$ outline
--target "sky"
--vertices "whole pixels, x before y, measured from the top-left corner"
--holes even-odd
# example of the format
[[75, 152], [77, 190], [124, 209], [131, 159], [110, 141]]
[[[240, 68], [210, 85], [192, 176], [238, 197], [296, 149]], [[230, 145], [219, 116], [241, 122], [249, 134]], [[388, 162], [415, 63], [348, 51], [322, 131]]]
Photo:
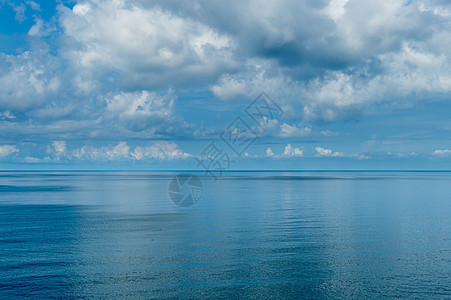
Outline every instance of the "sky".
[[25, 169], [196, 169], [211, 172], [242, 169], [297, 169], [301, 170], [364, 169], [451, 169], [451, 2], [443, 0], [396, 1], [382, 0], [314, 0], [146, 1], [142, 0], [26, 1], [0, 0], [0, 170]]

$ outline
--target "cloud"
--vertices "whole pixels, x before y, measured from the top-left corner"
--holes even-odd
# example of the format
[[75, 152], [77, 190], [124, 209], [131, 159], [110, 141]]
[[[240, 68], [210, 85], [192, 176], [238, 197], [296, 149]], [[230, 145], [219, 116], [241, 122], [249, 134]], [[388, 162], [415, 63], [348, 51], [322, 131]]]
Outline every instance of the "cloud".
[[30, 156], [27, 156], [23, 158], [26, 163], [32, 163], [30, 164], [37, 163], [47, 163], [53, 161], [50, 158], [50, 157], [39, 158]]
[[269, 157], [274, 157], [275, 155], [272, 150], [271, 148], [267, 148], [266, 152], [266, 156]]
[[37, 11], [41, 11], [40, 5], [34, 1], [30, 0], [31, 1], [25, 1], [26, 4], [30, 6], [33, 10]]
[[133, 130], [142, 130], [153, 126], [155, 130], [156, 125], [173, 120], [175, 114], [174, 105], [175, 99], [174, 95], [170, 92], [166, 95], [160, 95], [146, 91], [142, 91], [138, 92], [123, 92], [106, 97], [106, 108], [109, 117], [116, 118], [124, 124], [127, 127]]
[[82, 16], [86, 15], [89, 11], [91, 7], [89, 3], [79, 3], [75, 5], [72, 10], [75, 15]]
[[451, 150], [436, 150], [431, 154], [438, 157], [446, 157], [451, 156]]
[[[28, 41], [23, 48], [14, 46], [14, 51], [0, 52], [0, 129], [8, 138], [23, 139], [33, 138], [45, 140], [45, 146], [52, 141], [77, 139], [92, 140], [101, 137], [113, 144], [126, 139], [150, 138], [155, 139], [192, 138], [197, 123], [210, 124], [199, 126], [195, 136], [203, 136], [217, 124], [213, 111], [230, 112], [236, 105], [227, 101], [252, 99], [265, 90], [284, 110], [284, 120], [278, 120], [267, 132], [268, 136], [278, 138], [298, 138], [310, 136], [335, 136], [333, 131], [313, 132], [314, 124], [358, 119], [368, 111], [377, 112], [422, 101], [449, 101], [451, 94], [451, 56], [449, 51], [451, 16], [450, 4], [444, 1], [383, 1], [340, 0], [324, 1], [298, 0], [270, 1], [231, 0], [226, 3], [203, 0], [188, 0], [183, 2], [172, 0], [145, 1], [141, 0], [87, 0], [75, 4], [72, 8], [59, 4], [54, 16], [40, 16], [41, 7], [34, 0], [15, 5], [17, 21], [23, 21], [33, 9], [34, 21], [28, 20], [24, 35]], [[102, 149], [95, 144], [79, 152], [81, 157], [90, 158], [90, 152], [104, 160], [112, 156], [133, 159], [131, 155], [116, 153], [112, 145]], [[192, 104], [205, 100], [201, 110], [187, 109]], [[342, 154], [330, 150], [330, 156]], [[2, 1], [11, 6], [12, 1]]]
[[[248, 158], [260, 158], [260, 156], [258, 155], [252, 155], [247, 152], [246, 151], [243, 155], [243, 157]], [[233, 162], [232, 160], [231, 162]]]
[[132, 158], [136, 160], [149, 159], [170, 160], [179, 159], [183, 159], [193, 156], [180, 150], [177, 144], [172, 142], [162, 141], [161, 142], [157, 142], [152, 145], [144, 147], [137, 146], [131, 154]]
[[282, 155], [284, 157], [290, 157], [303, 156], [303, 150], [301, 150], [298, 148], [294, 148], [291, 144], [287, 144]]
[[62, 50], [63, 54], [79, 74], [75, 79], [81, 88], [86, 89], [94, 88], [88, 81], [100, 82], [103, 75], [113, 72], [116, 77], [112, 79], [120, 86], [127, 88], [132, 87], [146, 89], [169, 85], [192, 84], [199, 82], [207, 82], [217, 77], [220, 72], [233, 68], [232, 51], [234, 47], [233, 41], [228, 35], [193, 18], [183, 17], [170, 11], [162, 9], [157, 5], [145, 7], [133, 1], [88, 1], [74, 5], [72, 10], [60, 5], [60, 21], [67, 43]]
[[324, 131], [320, 131], [320, 135], [327, 137], [331, 137], [338, 136], [339, 134], [338, 132], [334, 132], [330, 130], [322, 130]]
[[271, 60], [260, 58], [247, 58], [239, 71], [232, 74], [225, 72], [211, 88], [214, 95], [219, 98], [226, 101], [248, 98], [255, 98], [263, 91], [270, 95], [277, 104], [281, 106], [284, 116], [299, 121], [300, 116], [299, 112], [302, 106], [302, 82], [296, 81], [287, 74], [284, 73], [278, 64]]
[[35, 24], [28, 30], [28, 34], [29, 36], [40, 37], [44, 37], [48, 36], [53, 32], [57, 30], [55, 24], [48, 23], [44, 21], [44, 20], [40, 18], [35, 16]]
[[66, 141], [53, 141], [50, 148], [50, 146], [47, 147], [47, 153], [50, 154], [54, 154], [56, 157], [58, 159], [64, 156], [71, 156], [66, 153], [67, 148]]
[[303, 137], [308, 136], [310, 135], [312, 131], [311, 127], [307, 127], [299, 128], [294, 125], [290, 125], [286, 123], [283, 123], [280, 127], [280, 132], [279, 136], [282, 137]]
[[[262, 24], [259, 31], [253, 32], [255, 44], [249, 47], [259, 46], [262, 52], [258, 61], [255, 57], [248, 57], [239, 72], [224, 74], [212, 88], [213, 94], [225, 100], [255, 94], [256, 90], [263, 90], [279, 100], [289, 113], [287, 117], [299, 118], [299, 111], [307, 121], [331, 121], [356, 119], [369, 108], [379, 104], [407, 102], [440, 98], [451, 93], [451, 58], [444, 45], [451, 40], [451, 36], [442, 25], [450, 23], [436, 12], [450, 10], [436, 2], [427, 2], [415, 3], [404, 1], [393, 2], [380, 0], [369, 3], [355, 0], [343, 1], [333, 0], [326, 7], [319, 3], [315, 6], [303, 1], [298, 5], [306, 10], [301, 13], [288, 1], [279, 6], [271, 2], [266, 3], [258, 9], [251, 6], [249, 20], [258, 19], [255, 24]], [[305, 20], [315, 16], [315, 30], [308, 26], [296, 26], [298, 19], [289, 17], [297, 13], [301, 16], [307, 15]], [[264, 32], [268, 35], [260, 39], [267, 43], [259, 44], [257, 37]], [[254, 11], [262, 14], [257, 17], [253, 15]], [[251, 26], [242, 30], [254, 31]], [[249, 43], [236, 43], [245, 47]], [[278, 38], [270, 39], [277, 32]], [[313, 34], [317, 28], [318, 35]]]
[[0, 145], [0, 158], [5, 157], [9, 155], [14, 153], [19, 152], [19, 149], [15, 148], [17, 147], [13, 145]]
[[321, 147], [315, 147], [315, 151], [316, 151], [315, 157], [340, 157], [340, 158], [344, 157], [351, 158], [355, 158], [359, 160], [366, 160], [371, 158], [371, 156], [363, 154], [357, 153], [351, 153], [335, 152], [330, 149], [326, 149]]
[[266, 124], [266, 131], [265, 135], [274, 137], [285, 138], [306, 137], [316, 133], [313, 132], [311, 126], [291, 124], [285, 122], [281, 123], [277, 119], [268, 120]]
[[356, 153], [356, 154], [351, 155], [351, 157], [354, 157], [358, 159], [359, 160], [367, 160], [372, 158], [372, 157], [368, 155], [360, 154]]
[[327, 6], [323, 11], [327, 15], [337, 23], [340, 19], [345, 13], [346, 12], [345, 7], [346, 3], [350, 0], [331, 0]]
[[3, 119], [15, 119], [16, 117], [8, 110], [7, 110], [3, 112], [0, 112], [0, 118]]
[[104, 160], [108, 161], [118, 160], [130, 157], [130, 148], [126, 142], [121, 142], [115, 146], [111, 146], [95, 147], [86, 145], [80, 148], [73, 151], [73, 156], [78, 159], [83, 160]]
[[280, 155], [278, 155], [274, 154], [271, 148], [267, 148], [266, 153], [266, 157], [279, 158], [283, 158], [302, 157], [303, 155], [303, 150], [299, 149], [301, 148], [294, 147], [290, 144], [287, 144], [284, 149], [284, 152]]
[[392, 156], [394, 155], [395, 156], [399, 158], [406, 158], [418, 156], [419, 155], [415, 152], [412, 152], [408, 153], [402, 152], [396, 153], [388, 152], [387, 155]]
[[0, 65], [0, 109], [7, 109], [11, 111], [17, 110], [20, 111], [26, 111], [31, 108], [38, 107], [48, 101], [52, 101], [56, 94], [60, 89], [61, 83], [60, 78], [55, 74], [58, 63], [57, 59], [48, 55], [42, 51], [33, 52], [27, 51], [19, 55], [12, 55], [0, 53], [0, 59], [2, 62]]
[[315, 149], [317, 153], [315, 156], [318, 157], [342, 157], [345, 155], [341, 152], [333, 152], [332, 150], [323, 148], [321, 147], [315, 147]]
[[[450, 83], [451, 79], [451, 58], [441, 49], [438, 41], [430, 40], [427, 44], [414, 41], [406, 41], [402, 43], [397, 51], [377, 54], [364, 59], [352, 66], [336, 70], [332, 69], [325, 69], [322, 75], [309, 79], [298, 80], [294, 77], [281, 71], [280, 66], [265, 61], [257, 62], [251, 60], [248, 67], [244, 67], [241, 72], [223, 75], [212, 88], [213, 93], [224, 100], [228, 100], [256, 94], [263, 90], [274, 97], [287, 113], [287, 117], [294, 119], [299, 119], [299, 111], [305, 119], [311, 121], [332, 121], [354, 119], [358, 118], [365, 110], [381, 103], [391, 103], [395, 105], [405, 102], [428, 100], [432, 97], [440, 98], [451, 93]], [[443, 33], [442, 39], [451, 41], [451, 35], [447, 36]], [[431, 47], [426, 46], [430, 43]]]
[[132, 152], [129, 145], [124, 141], [114, 146], [95, 147], [86, 145], [80, 148], [76, 149], [72, 152], [73, 157], [80, 160], [116, 161], [125, 159], [142, 160], [152, 159], [157, 160], [167, 160], [184, 159], [193, 156], [182, 151], [176, 143], [164, 141], [159, 141], [147, 146], [136, 146]]
[[60, 153], [65, 153], [66, 151], [66, 142], [64, 141], [56, 141], [52, 142], [52, 145], [55, 151], [55, 152]]
[[20, 23], [21, 23], [27, 19], [26, 14], [25, 16], [26, 7], [23, 3], [19, 5], [17, 5], [13, 3], [10, 2], [10, 4], [15, 12], [16, 14], [14, 19]]

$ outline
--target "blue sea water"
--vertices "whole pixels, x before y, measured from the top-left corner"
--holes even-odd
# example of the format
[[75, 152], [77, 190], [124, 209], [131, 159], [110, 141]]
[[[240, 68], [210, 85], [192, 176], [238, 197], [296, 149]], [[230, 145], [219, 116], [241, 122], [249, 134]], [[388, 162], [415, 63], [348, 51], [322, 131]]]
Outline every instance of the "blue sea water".
[[0, 299], [31, 298], [272, 298], [366, 298], [450, 299], [451, 295], [451, 172], [229, 172], [214, 183], [202, 173], [196, 173], [203, 185], [202, 198], [192, 207], [180, 207], [171, 202], [168, 193], [169, 182], [179, 172], [0, 172]]

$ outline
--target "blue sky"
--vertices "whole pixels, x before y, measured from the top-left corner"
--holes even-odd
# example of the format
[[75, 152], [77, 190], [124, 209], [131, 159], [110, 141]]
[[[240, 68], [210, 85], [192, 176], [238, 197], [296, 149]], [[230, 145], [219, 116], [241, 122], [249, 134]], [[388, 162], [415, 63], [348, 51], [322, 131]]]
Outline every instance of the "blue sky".
[[[215, 157], [202, 155], [211, 142], [230, 157], [226, 168], [233, 169], [451, 169], [451, 51], [451, 5], [446, 1], [365, 1], [359, 0], [305, 1], [186, 1], [98, 0], [76, 1], [22, 1], [0, 0], [0, 168], [7, 169], [202, 169], [201, 158], [213, 162]], [[238, 156], [219, 136], [240, 116], [258, 138]], [[280, 107], [283, 114], [266, 118], [264, 131], [244, 111], [263, 91]]]

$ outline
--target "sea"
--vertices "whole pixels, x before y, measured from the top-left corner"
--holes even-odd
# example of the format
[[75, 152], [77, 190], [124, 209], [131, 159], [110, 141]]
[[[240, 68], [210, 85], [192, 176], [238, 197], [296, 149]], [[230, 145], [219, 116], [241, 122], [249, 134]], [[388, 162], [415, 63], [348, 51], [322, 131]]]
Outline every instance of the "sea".
[[451, 172], [442, 171], [229, 171], [214, 177], [204, 172], [186, 171], [0, 171], [0, 299], [65, 299], [69, 298], [90, 299], [205, 299], [231, 298], [258, 299], [451, 299]]

